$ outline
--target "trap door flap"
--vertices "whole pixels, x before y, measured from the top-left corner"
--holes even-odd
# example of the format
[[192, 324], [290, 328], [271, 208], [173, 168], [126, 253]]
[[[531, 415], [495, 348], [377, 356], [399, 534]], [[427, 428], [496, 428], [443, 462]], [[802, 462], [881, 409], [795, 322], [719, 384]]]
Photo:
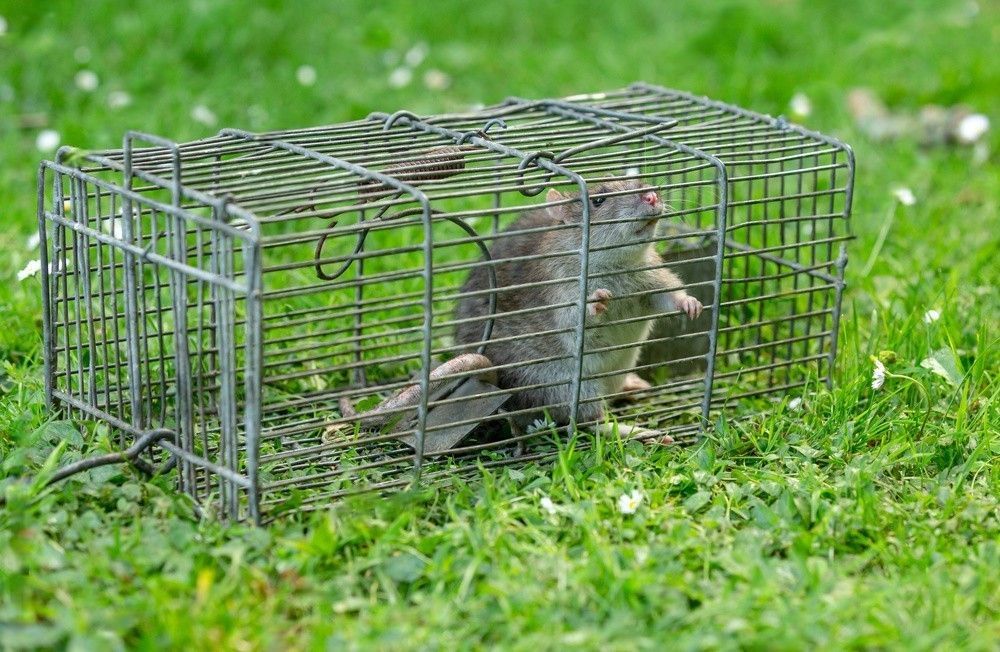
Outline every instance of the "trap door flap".
[[[511, 396], [508, 392], [493, 394], [500, 389], [493, 385], [474, 378], [467, 378], [458, 385], [448, 398], [455, 399], [466, 397], [474, 397], [465, 400], [432, 407], [428, 413], [424, 441], [424, 454], [437, 453], [453, 448], [480, 423], [476, 420], [451, 426], [447, 424], [471, 420], [477, 417], [484, 418], [493, 414]], [[399, 436], [399, 440], [416, 450], [416, 435]], [[430, 430], [441, 426], [446, 426], [439, 429]], [[486, 396], [476, 396], [481, 394], [490, 394]]]

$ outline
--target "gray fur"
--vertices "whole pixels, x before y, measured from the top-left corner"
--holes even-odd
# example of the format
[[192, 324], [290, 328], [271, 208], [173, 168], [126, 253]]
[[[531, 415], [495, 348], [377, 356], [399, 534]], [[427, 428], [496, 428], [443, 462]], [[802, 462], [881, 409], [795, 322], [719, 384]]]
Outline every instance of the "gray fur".
[[[498, 371], [498, 386], [510, 390], [543, 383], [556, 383], [548, 387], [517, 390], [505, 406], [509, 411], [544, 407], [556, 424], [568, 423], [576, 346], [575, 327], [579, 318], [578, 301], [581, 229], [564, 227], [580, 223], [583, 215], [578, 193], [566, 196], [551, 190], [547, 202], [562, 202], [526, 212], [503, 233], [510, 234], [543, 226], [553, 230], [497, 238], [490, 251], [496, 267], [498, 285], [496, 318], [492, 336], [483, 353], [496, 365], [513, 365]], [[591, 278], [586, 292], [592, 300], [596, 290], [608, 290], [612, 296], [603, 314], [593, 314], [601, 307], [588, 303], [587, 326], [641, 316], [649, 319], [586, 330], [585, 351], [620, 346], [617, 350], [585, 354], [579, 423], [603, 418], [603, 396], [621, 391], [627, 373], [634, 368], [642, 344], [649, 335], [653, 316], [675, 309], [695, 310], [681, 280], [667, 268], [650, 243], [628, 244], [652, 237], [662, 206], [657, 198], [654, 206], [642, 199], [650, 190], [634, 180], [607, 182], [589, 190], [592, 199], [610, 193], [599, 206], [591, 205], [591, 251], [589, 263]], [[488, 293], [463, 297], [455, 314], [459, 320], [488, 315]], [[473, 350], [482, 337], [483, 321], [458, 324], [456, 339]], [[463, 287], [463, 293], [490, 289], [486, 265], [474, 269]], [[514, 258], [559, 252], [572, 252], [558, 257], [524, 261], [510, 261]], [[503, 315], [514, 311], [564, 304], [572, 305], [520, 315]], [[539, 415], [528, 414], [515, 418], [521, 428]], [[563, 333], [536, 335], [545, 331], [569, 329]], [[660, 293], [637, 296], [628, 295], [663, 289]], [[531, 362], [559, 355], [559, 360]], [[533, 285], [558, 279], [566, 280], [542, 285]], [[495, 342], [509, 336], [517, 339]], [[649, 270], [628, 271], [657, 266]], [[507, 289], [524, 284], [528, 287]]]

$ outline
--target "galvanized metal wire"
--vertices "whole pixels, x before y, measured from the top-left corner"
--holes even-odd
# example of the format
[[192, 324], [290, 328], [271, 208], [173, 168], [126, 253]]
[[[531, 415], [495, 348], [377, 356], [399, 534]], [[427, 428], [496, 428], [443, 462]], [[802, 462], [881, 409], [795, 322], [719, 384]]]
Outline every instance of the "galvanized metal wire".
[[[342, 495], [402, 488], [414, 481], [444, 481], [485, 468], [542, 459], [554, 453], [553, 437], [600, 427], [587, 406], [604, 404], [620, 422], [690, 441], [724, 414], [745, 415], [813, 382], [830, 382], [837, 346], [854, 174], [854, 155], [844, 143], [788, 123], [709, 99], [645, 84], [624, 89], [543, 101], [514, 98], [476, 112], [423, 117], [403, 111], [325, 127], [263, 133], [226, 130], [211, 138], [183, 144], [140, 132], [126, 135], [122, 148], [71, 157], [67, 148], [39, 170], [38, 220], [42, 247], [46, 395], [49, 405], [78, 418], [103, 420], [117, 432], [119, 447], [151, 467], [175, 460], [179, 489], [192, 495], [205, 510], [262, 524], [284, 513], [319, 509]], [[591, 333], [628, 327], [640, 317], [590, 323], [586, 318], [588, 286], [635, 270], [592, 269], [591, 258], [626, 244], [591, 242], [590, 200], [602, 182], [633, 179], [658, 191], [667, 207], [662, 227], [646, 238], [706, 308], [697, 321], [662, 312], [647, 340], [608, 346], [587, 345]], [[481, 330], [474, 350], [561, 337], [574, 338], [571, 352], [545, 351], [519, 365], [563, 360], [574, 372], [513, 390], [570, 387], [571, 400], [542, 407], [569, 412], [569, 423], [512, 428], [510, 424], [539, 414], [503, 403], [513, 388], [490, 385], [480, 368], [433, 376], [435, 367], [470, 350], [454, 333], [467, 325]], [[548, 204], [540, 195], [549, 188], [580, 193], [581, 222], [507, 231], [520, 214]], [[581, 244], [495, 261], [491, 248], [510, 238], [538, 237], [561, 229]], [[559, 308], [576, 312], [575, 323], [513, 336], [496, 334], [495, 320], [546, 314]], [[496, 273], [500, 266], [572, 262], [577, 272], [501, 287]], [[547, 291], [575, 286], [572, 300], [503, 312], [496, 298], [502, 291]], [[649, 380], [650, 389], [588, 397], [580, 389], [590, 381], [631, 371]], [[636, 368], [587, 373], [585, 358], [640, 346], [645, 351]], [[366, 427], [365, 409], [411, 386], [417, 402], [379, 412], [395, 429]], [[462, 318], [456, 306], [476, 296], [488, 301], [486, 313]], [[471, 290], [464, 281], [481, 268], [490, 280], [485, 288]], [[464, 433], [446, 449], [434, 448], [441, 436]]]

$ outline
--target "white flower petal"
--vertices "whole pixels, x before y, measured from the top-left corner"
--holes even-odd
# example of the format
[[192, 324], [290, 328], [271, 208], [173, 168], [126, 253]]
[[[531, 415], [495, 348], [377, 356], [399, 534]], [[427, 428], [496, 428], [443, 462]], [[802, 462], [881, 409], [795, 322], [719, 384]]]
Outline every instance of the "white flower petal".
[[543, 496], [539, 502], [540, 507], [550, 515], [557, 513], [558, 509], [551, 499], [547, 496]]
[[35, 230], [29, 237], [27, 241], [27, 249], [32, 250], [38, 248], [40, 244], [40, 237], [39, 233]]
[[409, 68], [403, 67], [398, 67], [390, 73], [388, 80], [389, 86], [393, 88], [402, 88], [410, 84], [412, 80], [412, 72]]
[[789, 409], [795, 411], [800, 410], [803, 402], [803, 400], [801, 397], [795, 397], [789, 401], [788, 406]]
[[426, 71], [423, 77], [424, 85], [431, 90], [443, 90], [449, 87], [451, 82], [449, 75], [437, 69], [431, 69]]
[[428, 44], [419, 41], [404, 54], [404, 61], [408, 67], [414, 68], [420, 65], [424, 60], [429, 50]]
[[45, 153], [53, 151], [57, 149], [60, 143], [61, 139], [59, 132], [49, 129], [40, 131], [36, 138], [36, 148], [41, 152]]
[[23, 269], [18, 272], [17, 279], [19, 282], [36, 275], [41, 271], [41, 264], [40, 260], [36, 259], [28, 262]]
[[75, 83], [78, 88], [86, 92], [92, 92], [99, 86], [99, 79], [97, 74], [90, 70], [81, 70], [75, 75], [74, 80]]
[[192, 110], [190, 115], [193, 120], [207, 126], [214, 126], [217, 122], [217, 117], [206, 105], [196, 105]]
[[871, 385], [873, 390], [878, 390], [883, 386], [886, 378], [886, 370], [882, 362], [876, 359], [874, 363]]
[[930, 324], [939, 320], [941, 316], [939, 311], [934, 309], [930, 309], [925, 312], [924, 317], [924, 321], [926, 324]]
[[296, 71], [296, 78], [299, 84], [303, 86], [310, 86], [314, 85], [317, 79], [316, 69], [309, 65], [301, 65]]
[[642, 493], [637, 490], [635, 490], [630, 493], [621, 495], [618, 500], [618, 508], [620, 513], [625, 514], [632, 514], [636, 512], [644, 497]]
[[965, 144], [973, 144], [980, 140], [988, 131], [990, 127], [990, 123], [988, 117], [982, 114], [971, 114], [964, 117], [959, 123], [955, 132], [955, 136], [960, 143]]
[[893, 190], [893, 195], [900, 204], [907, 206], [912, 206], [917, 202], [914, 194], [910, 188], [906, 187], [898, 187]]
[[116, 109], [125, 107], [131, 104], [132, 99], [129, 93], [121, 90], [111, 91], [108, 95], [107, 102], [109, 108]]
[[811, 100], [804, 93], [798, 92], [791, 98], [790, 103], [791, 112], [797, 117], [806, 117], [810, 115], [812, 109]]

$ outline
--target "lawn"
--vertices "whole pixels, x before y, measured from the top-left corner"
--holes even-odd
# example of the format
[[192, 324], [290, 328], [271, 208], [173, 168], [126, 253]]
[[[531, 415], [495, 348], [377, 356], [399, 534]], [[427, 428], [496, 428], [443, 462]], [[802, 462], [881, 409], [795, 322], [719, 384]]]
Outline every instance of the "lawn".
[[[0, 483], [8, 502], [0, 511], [0, 647], [95, 649], [415, 649], [507, 647], [517, 649], [995, 649], [1000, 636], [1000, 338], [1000, 236], [997, 111], [1000, 102], [1000, 7], [994, 2], [932, 1], [539, 3], [277, 2], [0, 0]], [[170, 478], [148, 479], [124, 465], [88, 472], [49, 490], [16, 481], [55, 462], [56, 443], [62, 461], [107, 450], [107, 442], [85, 442], [77, 426], [45, 412], [42, 387], [39, 281], [16, 275], [37, 254], [27, 241], [35, 228], [36, 166], [59, 142], [97, 149], [120, 146], [122, 133], [131, 128], [189, 141], [232, 126], [256, 131], [316, 125], [363, 117], [372, 111], [444, 112], [518, 96], [554, 96], [619, 87], [639, 79], [722, 99], [773, 115], [787, 113], [797, 92], [809, 97], [812, 112], [800, 122], [853, 144], [858, 167], [840, 353], [834, 387], [794, 394], [762, 417], [720, 424], [696, 446], [658, 449], [606, 440], [584, 452], [566, 444], [557, 459], [518, 470], [489, 470], [447, 488], [346, 500], [300, 520], [288, 518], [262, 529], [194, 517], [190, 501], [176, 492]], [[847, 109], [849, 91], [869, 87], [895, 110], [916, 113], [927, 104], [966, 104], [990, 116], [995, 126], [979, 147], [923, 147], [910, 135], [883, 143], [858, 127]], [[619, 497], [638, 491], [642, 498], [632, 515], [619, 511]], [[873, 356], [889, 370], [883, 387], [872, 388]]]

